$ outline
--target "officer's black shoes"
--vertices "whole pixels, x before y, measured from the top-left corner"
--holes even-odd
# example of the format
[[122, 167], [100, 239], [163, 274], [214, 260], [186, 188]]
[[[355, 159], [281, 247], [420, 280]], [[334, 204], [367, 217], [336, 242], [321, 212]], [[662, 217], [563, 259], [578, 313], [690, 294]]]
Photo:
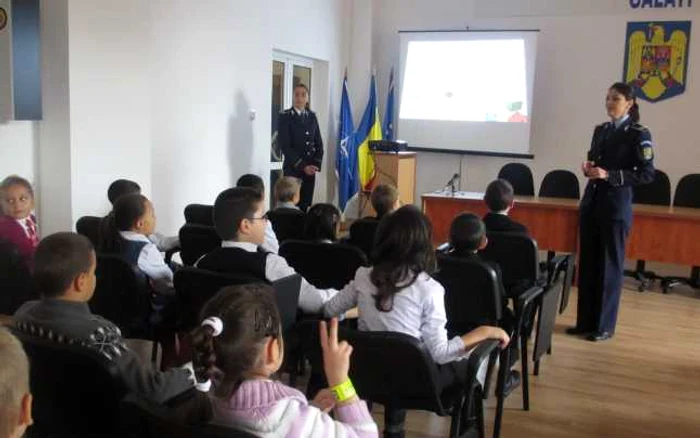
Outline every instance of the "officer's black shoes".
[[593, 333], [588, 336], [587, 339], [588, 340], [592, 342], [598, 342], [608, 340], [612, 338], [613, 334], [609, 332], [602, 332], [600, 333]]
[[583, 335], [587, 335], [591, 333], [592, 332], [581, 329], [577, 327], [571, 327], [566, 329], [566, 334], [576, 336]]

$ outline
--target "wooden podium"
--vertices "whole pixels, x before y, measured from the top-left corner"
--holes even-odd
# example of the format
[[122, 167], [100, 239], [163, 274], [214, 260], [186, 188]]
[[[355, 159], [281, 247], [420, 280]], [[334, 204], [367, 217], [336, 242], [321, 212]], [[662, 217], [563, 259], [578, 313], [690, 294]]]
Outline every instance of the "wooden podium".
[[[377, 151], [373, 153], [375, 164], [375, 185], [386, 184], [394, 185], [399, 190], [400, 200], [402, 205], [414, 204], [415, 196], [416, 166], [416, 152], [410, 152], [406, 151], [398, 152], [383, 152]], [[360, 202], [363, 207], [361, 217], [376, 215], [373, 210], [369, 201], [369, 193], [361, 193], [360, 197]]]

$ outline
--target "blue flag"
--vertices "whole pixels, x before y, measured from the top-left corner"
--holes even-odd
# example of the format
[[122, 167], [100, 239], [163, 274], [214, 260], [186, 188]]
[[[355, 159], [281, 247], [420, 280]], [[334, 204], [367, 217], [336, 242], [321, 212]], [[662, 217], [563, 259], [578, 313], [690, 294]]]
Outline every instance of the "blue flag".
[[354, 133], [354, 125], [347, 88], [347, 75], [345, 75], [343, 82], [343, 86], [340, 111], [340, 117], [338, 135], [338, 141], [336, 157], [336, 169], [338, 180], [338, 193], [340, 209], [344, 210], [346, 203], [357, 191], [357, 152]]
[[383, 134], [384, 139], [394, 140], [394, 128], [393, 124], [394, 116], [394, 99], [395, 101], [394, 92], [395, 85], [394, 82], [394, 69], [392, 66], [390, 74], [388, 93], [385, 115], [383, 125]]

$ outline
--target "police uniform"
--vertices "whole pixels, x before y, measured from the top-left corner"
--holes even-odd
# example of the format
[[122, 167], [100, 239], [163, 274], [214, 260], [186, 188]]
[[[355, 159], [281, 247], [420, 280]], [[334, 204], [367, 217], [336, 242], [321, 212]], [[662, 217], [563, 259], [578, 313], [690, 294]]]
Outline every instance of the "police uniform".
[[91, 313], [87, 303], [67, 301], [58, 299], [47, 298], [37, 301], [31, 301], [24, 304], [14, 315], [15, 328], [23, 332], [60, 343], [78, 345], [102, 355], [108, 360], [114, 362], [119, 372], [121, 380], [128, 391], [133, 392], [154, 403], [163, 403], [194, 387], [194, 381], [190, 370], [183, 368], [174, 368], [164, 372], [152, 370], [150, 366], [143, 366], [135, 352], [127, 347], [118, 327], [111, 322], [97, 315]]
[[623, 279], [625, 252], [625, 246], [632, 222], [632, 186], [651, 183], [654, 177], [652, 134], [647, 128], [633, 121], [628, 116], [619, 121], [603, 123], [595, 128], [587, 159], [608, 172], [607, 180], [595, 179], [589, 180], [580, 206], [580, 258], [578, 308], [576, 329], [580, 332], [594, 333], [592, 340], [608, 338], [614, 334]]
[[323, 144], [317, 119], [315, 113], [307, 109], [299, 113], [293, 107], [281, 113], [278, 120], [278, 133], [277, 141], [284, 155], [283, 172], [285, 176], [292, 176], [301, 179], [301, 184], [299, 208], [304, 211], [312, 204], [315, 179], [315, 175], [309, 176], [304, 173], [304, 167], [308, 165], [316, 166], [320, 170], [323, 157]]

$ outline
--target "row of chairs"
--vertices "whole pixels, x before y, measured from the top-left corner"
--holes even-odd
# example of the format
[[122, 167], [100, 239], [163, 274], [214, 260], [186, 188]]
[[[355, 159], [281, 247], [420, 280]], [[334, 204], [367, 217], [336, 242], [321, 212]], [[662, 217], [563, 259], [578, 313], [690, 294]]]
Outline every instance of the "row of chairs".
[[[672, 192], [669, 177], [665, 172], [657, 169], [652, 183], [646, 185], [633, 187], [633, 195], [634, 203], [641, 204], [690, 208], [700, 208], [700, 174], [690, 174], [685, 176], [679, 181], [672, 200], [671, 196]], [[666, 277], [660, 276], [653, 272], [646, 270], [646, 262], [638, 259], [635, 270], [625, 271], [625, 275], [639, 281], [638, 290], [642, 292], [649, 288], [653, 280], [661, 280], [662, 292], [667, 293], [675, 286], [682, 283], [687, 284], [695, 288], [700, 288], [700, 267], [696, 266], [692, 267], [690, 276], [686, 278], [682, 277]]]
[[[700, 208], [700, 174], [689, 174], [684, 176], [679, 180], [672, 198], [671, 184], [668, 175], [664, 172], [657, 169], [652, 183], [633, 187], [633, 203], [640, 204], [681, 207], [688, 208]], [[700, 267], [693, 266], [689, 277], [662, 277], [651, 271], [646, 271], [646, 262], [642, 260], [637, 260], [635, 270], [626, 270], [625, 275], [639, 281], [638, 290], [642, 292], [649, 288], [653, 280], [661, 280], [662, 292], [667, 293], [675, 286], [679, 284], [686, 284], [696, 288], [700, 288]], [[566, 170], [555, 170], [548, 173], [542, 181], [538, 196], [574, 199], [580, 199], [579, 184], [578, 179], [574, 173]], [[497, 177], [508, 180], [513, 186], [516, 195], [525, 196], [534, 196], [534, 185], [532, 173], [529, 167], [522, 163], [509, 163], [502, 167]]]

